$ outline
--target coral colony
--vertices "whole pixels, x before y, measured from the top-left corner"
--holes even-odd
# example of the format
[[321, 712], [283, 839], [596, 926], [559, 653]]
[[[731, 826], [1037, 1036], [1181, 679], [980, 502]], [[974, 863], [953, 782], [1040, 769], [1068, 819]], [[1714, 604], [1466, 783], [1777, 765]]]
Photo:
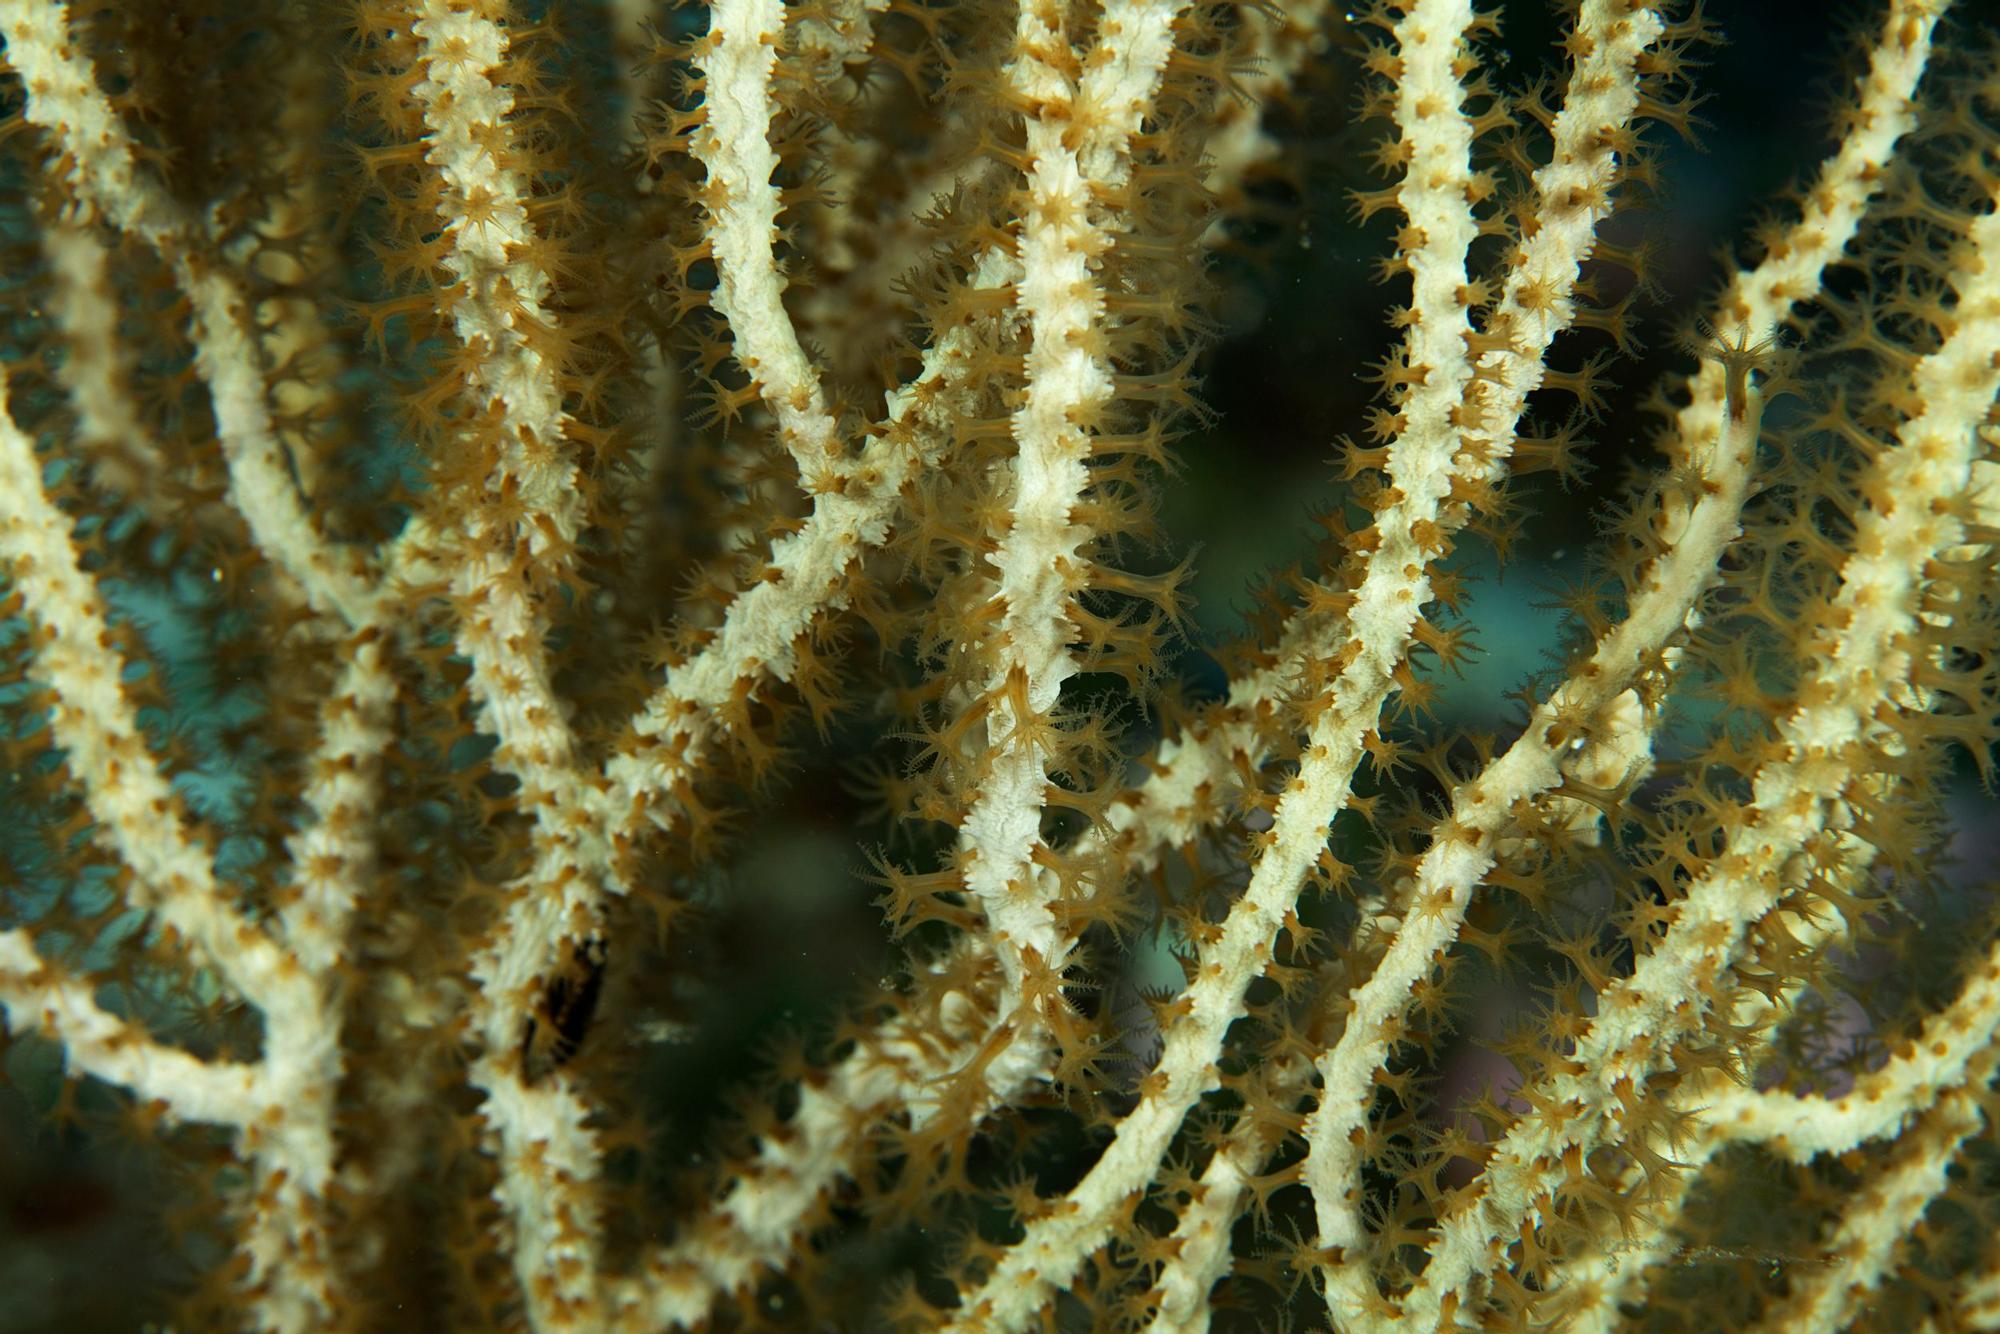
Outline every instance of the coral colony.
[[[1699, 73], [1737, 6], [1568, 0], [1530, 52], [1471, 0], [1243, 4], [1219, 0], [724, 0], [678, 9], [631, 0], [0, 0], [0, 738], [0, 982], [10, 1099], [43, 1154], [89, 1145], [151, 1163], [150, 1257], [134, 1311], [184, 1329], [891, 1330], [2000, 1328], [2000, 915], [1961, 849], [1983, 824], [2000, 708], [1994, 543], [2000, 540], [2000, 83], [1991, 4], [1841, 3], [1843, 66], [1792, 96], [1822, 139], [1756, 219], [1728, 219], [1695, 290], [1664, 292], [1641, 214], [1673, 194], [1668, 153], [1704, 136]], [[1363, 303], [1381, 342], [1313, 372], [1372, 392], [1350, 419], [1290, 423], [1318, 459], [1311, 554], [1236, 591], [1240, 633], [1191, 621], [1198, 533], [1168, 522], [1182, 466], [1268, 505], [1292, 476], [1203, 395], [1231, 297], [1269, 268], [1284, 213], [1332, 197], [1314, 244], [1373, 259], [1351, 291], [1285, 300]], [[1537, 516], [1587, 469], [1608, 483], [1540, 671], [1487, 726], [1448, 716], [1446, 687], [1504, 627], [1495, 567], [1536, 570]], [[849, 904], [869, 943], [839, 1002], [750, 1032], [754, 1069], [691, 1056], [730, 1044], [726, 930], [741, 957], [813, 958], [778, 895]], [[844, 843], [775, 889], [741, 869], [829, 811]]]

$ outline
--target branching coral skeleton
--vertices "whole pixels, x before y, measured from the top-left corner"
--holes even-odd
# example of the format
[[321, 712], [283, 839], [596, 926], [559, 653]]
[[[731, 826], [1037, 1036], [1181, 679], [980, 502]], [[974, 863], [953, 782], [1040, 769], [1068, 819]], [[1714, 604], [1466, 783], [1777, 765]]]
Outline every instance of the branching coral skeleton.
[[[230, 1146], [220, 1225], [236, 1257], [194, 1292], [191, 1318], [262, 1330], [368, 1329], [415, 1308], [441, 1327], [630, 1331], [817, 1318], [855, 1329], [1612, 1328], [1649, 1316], [1708, 1328], [1991, 1327], [2000, 1308], [2000, 952], [1993, 909], [1938, 877], [1966, 756], [1989, 781], [2000, 710], [1993, 546], [2000, 529], [2000, 85], [1977, 3], [1868, 4], [1828, 153], [1720, 279], [1691, 368], [1655, 391], [1665, 468], [1634, 470], [1562, 660], [1505, 739], [1426, 727], [1431, 675], [1469, 652], [1457, 550], [1505, 529], [1522, 474], [1561, 473], [1601, 397], [1590, 331], [1631, 342], [1605, 224], [1658, 174], [1652, 127], [1690, 134], [1705, 16], [1680, 4], [1573, 0], [1552, 90], [1518, 88], [1490, 68], [1498, 19], [1469, 0], [1383, 0], [1351, 15], [1308, 4], [720, 0], [681, 18], [612, 0], [563, 21], [525, 0], [375, 0], [190, 8], [178, 26], [139, 6], [3, 0], [11, 279], [0, 426], [9, 792], [44, 860], [11, 854], [0, 964], [5, 1024], [173, 1127], [214, 1127]], [[1381, 188], [1357, 195], [1359, 245], [1383, 244], [1395, 345], [1363, 374], [1380, 388], [1314, 562], [1273, 582], [1212, 699], [1172, 686], [1190, 565], [1148, 561], [1173, 438], [1202, 418], [1191, 381], [1211, 256], [1232, 246], [1290, 148], [1266, 117], [1326, 68], [1358, 70]], [[801, 703], [826, 740], [873, 728], [860, 763], [906, 840], [870, 857], [902, 972], [826, 1041], [793, 1054], [680, 1211], [630, 1163], [658, 1135], [630, 1046], [682, 955], [664, 947], [696, 876], [783, 815], [777, 759]], [[119, 600], [150, 563], [211, 576], [265, 662], [261, 793], [233, 820], [190, 799], [194, 751]], [[1546, 998], [1503, 1051], [1513, 1079], [1477, 1100], [1444, 1092], [1477, 996], [1505, 984]], [[115, 912], [145, 915], [123, 958], [88, 960], [92, 911], [31, 901], [40, 880], [112, 875]], [[1887, 950], [1897, 993], [1842, 1056], [1813, 1045]], [[210, 988], [242, 1006], [256, 1033], [177, 1034], [154, 1002]], [[1184, 984], [1121, 1007], [1147, 940], [1180, 960]], [[212, 110], [177, 85], [205, 68], [205, 49], [251, 53]], [[1763, 1217], [1798, 1264], [1729, 1242]], [[440, 1223], [409, 1258], [409, 1201]]]

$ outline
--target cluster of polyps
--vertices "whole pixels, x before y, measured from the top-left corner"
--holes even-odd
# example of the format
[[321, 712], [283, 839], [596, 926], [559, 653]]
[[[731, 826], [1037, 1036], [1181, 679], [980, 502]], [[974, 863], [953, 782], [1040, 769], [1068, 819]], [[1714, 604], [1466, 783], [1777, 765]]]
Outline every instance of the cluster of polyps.
[[[2000, 954], [1984, 935], [1955, 943], [1956, 992], [1883, 1030], [1885, 1057], [1840, 1096], [1812, 1092], [1798, 1034], [1838, 952], [1875, 931], [1936, 844], [1948, 742], [1983, 758], [1995, 735], [1993, 403], [2000, 384], [2000, 187], [1994, 82], [1938, 53], [1942, 0], [1888, 0], [1828, 157], [1714, 304], [1700, 369], [1665, 393], [1667, 460], [1608, 526], [1615, 591], [1577, 600], [1581, 643], [1505, 745], [1415, 733], [1425, 663], [1464, 655], [1446, 558], [1519, 472], [1565, 464], [1569, 438], [1525, 434], [1537, 395], [1595, 402], [1595, 371], [1564, 368], [1566, 334], [1624, 318], [1594, 307], [1586, 269], [1651, 122], [1689, 128], [1683, 58], [1702, 22], [1633, 0], [1575, 4], [1559, 96], [1506, 91], [1479, 69], [1490, 20], [1465, 0], [1400, 0], [1351, 17], [1386, 182], [1359, 210], [1393, 213], [1398, 336], [1321, 565], [1273, 602], [1218, 699], [1180, 709], [1135, 763], [1101, 681], [1152, 692], [1185, 612], [1184, 572], [1126, 568], [1152, 521], [1167, 437], [1188, 418], [1196, 277], [1249, 168], [1275, 152], [1254, 114], [1329, 50], [1333, 15], [1161, 0], [1005, 6], [715, 0], [703, 34], [644, 58], [643, 5], [615, 0], [605, 43], [570, 45], [502, 0], [355, 0], [335, 53], [290, 9], [206, 24], [23, 0], [1, 14], [35, 247], [11, 319], [38, 341], [0, 384], [0, 526], [10, 661], [36, 689], [10, 718], [14, 792], [63, 791], [33, 828], [72, 876], [115, 866], [118, 910], [150, 914], [149, 948], [256, 1014], [255, 1055], [198, 1057], [99, 992], [69, 919], [14, 894], [0, 942], [6, 1021], [170, 1121], [223, 1127], [237, 1159], [223, 1193], [237, 1250], [216, 1297], [255, 1329], [376, 1324], [442, 1263], [462, 1275], [455, 1317], [552, 1329], [652, 1329], [726, 1319], [782, 1281], [823, 1306], [840, 1283], [829, 1236], [913, 1217], [950, 1225], [950, 1263], [870, 1307], [874, 1317], [975, 1332], [1067, 1322], [1173, 1330], [1323, 1299], [1334, 1326], [1620, 1322], [1635, 1303], [1689, 1304], [1706, 1322], [1830, 1328], [1878, 1307], [1977, 1323], [2000, 1302], [2000, 1258], [1976, 1221], [1990, 1200]], [[725, 803], [761, 820], [786, 704], [884, 711], [874, 785], [893, 815], [933, 831], [929, 865], [875, 864], [908, 975], [821, 1055], [794, 1059], [699, 1210], [667, 1226], [622, 1219], [612, 1158], [646, 1135], [618, 1049], [664, 969], [628, 926], [725, 841]], [[273, 655], [261, 851], [245, 872], [184, 798], [198, 756], [141, 710], [148, 656], [112, 600], [149, 538], [201, 553]], [[1468, 1110], [1436, 1097], [1452, 1016], [1476, 967], [1532, 969], [1553, 1000], [1507, 1049], [1518, 1084]], [[1794, 1164], [1785, 1272], [1717, 1238], [1746, 1160]], [[978, 1166], [975, 1145], [1065, 1109], [1084, 1131], [1063, 1182]], [[1083, 999], [1125, 983], [1134, 932], [1157, 926], [1186, 977], [1144, 1008]], [[407, 1263], [396, 1205], [441, 1189], [423, 1163], [450, 1148], [444, 1244]], [[347, 414], [390, 425], [419, 484], [368, 491]], [[273, 114], [214, 115], [185, 93], [209, 42], [252, 53], [217, 96]], [[1415, 760], [1439, 776], [1435, 802], [1399, 820], [1377, 809]], [[843, 680], [830, 659], [858, 626], [880, 643], [880, 676]], [[348, 132], [355, 199], [331, 199], [317, 153]], [[661, 493], [715, 521], [683, 542], [661, 520]], [[1743, 1281], [1728, 1293], [1679, 1272], [1696, 1252]], [[370, 340], [396, 356], [387, 372], [349, 364]], [[455, 812], [419, 833], [417, 791]], [[1812, 405], [1766, 422], [1780, 389]]]

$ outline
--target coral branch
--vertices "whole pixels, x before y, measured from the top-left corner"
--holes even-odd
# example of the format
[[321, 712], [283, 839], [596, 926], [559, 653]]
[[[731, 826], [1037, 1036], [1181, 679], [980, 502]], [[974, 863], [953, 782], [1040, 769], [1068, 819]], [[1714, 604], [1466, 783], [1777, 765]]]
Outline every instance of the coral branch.
[[[82, 1164], [136, 1126], [198, 1186], [170, 1295], [96, 1271], [54, 1284], [55, 1324], [270, 1330], [1054, 1329], [1959, 1328], [1993, 1319], [2000, 965], [1986, 888], [2000, 669], [2000, 78], [1976, 5], [1860, 0], [1822, 163], [1759, 202], [1800, 104], [1787, 57], [1820, 50], [1826, 6], [1760, 5], [1756, 40], [1725, 51], [1698, 0], [1573, 0], [1545, 31], [1494, 0], [1247, 5], [1213, 0], [717, 0], [676, 15], [635, 0], [250, 0], [170, 6], [15, 0], [0, 30], [0, 992], [12, 1108], [50, 1107]], [[1741, 258], [1703, 264], [1730, 195], [1765, 207]], [[1269, 514], [1294, 491], [1314, 529], [1296, 553]], [[1551, 621], [1543, 671], [1511, 682], [1508, 663]], [[1704, 159], [1658, 146], [1710, 134], [1741, 150]]]

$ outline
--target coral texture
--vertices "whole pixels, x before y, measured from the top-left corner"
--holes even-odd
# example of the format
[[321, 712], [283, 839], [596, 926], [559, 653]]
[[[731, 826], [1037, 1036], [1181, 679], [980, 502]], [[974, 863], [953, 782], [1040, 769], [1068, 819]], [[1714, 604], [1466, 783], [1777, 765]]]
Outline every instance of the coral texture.
[[[1454, 0], [1247, 4], [1224, 0], [719, 0], [680, 11], [626, 0], [0, 0], [0, 803], [0, 989], [12, 1098], [54, 1118], [42, 1145], [146, 1143], [161, 1228], [153, 1304], [188, 1328], [1150, 1330], [2000, 1328], [2000, 915], [1952, 856], [1985, 822], [2000, 713], [2000, 82], [1990, 3], [1855, 3], [1815, 162], [1701, 278], [1660, 258], [1670, 150], [1704, 135], [1698, 67], [1718, 38], [1698, 4], [1568, 0], [1548, 59], [1504, 45], [1495, 7]], [[1283, 502], [1297, 472], [1198, 379], [1261, 301], [1382, 328], [1307, 374], [1368, 389], [1352, 418], [1282, 425], [1321, 451], [1311, 553], [1240, 592], [1247, 624], [1224, 638], [1192, 611], [1202, 491]], [[1465, 711], [1451, 680], [1529, 615], [1486, 590], [1512, 564], [1573, 574], [1545, 663], [1504, 710]], [[1268, 276], [1303, 236], [1363, 281], [1280, 297]], [[787, 1018], [776, 1000], [850, 934], [839, 1005]], [[1582, 496], [1598, 509], [1589, 568], [1531, 549]], [[1336, 228], [1297, 222], [1329, 196], [1352, 207]]]

